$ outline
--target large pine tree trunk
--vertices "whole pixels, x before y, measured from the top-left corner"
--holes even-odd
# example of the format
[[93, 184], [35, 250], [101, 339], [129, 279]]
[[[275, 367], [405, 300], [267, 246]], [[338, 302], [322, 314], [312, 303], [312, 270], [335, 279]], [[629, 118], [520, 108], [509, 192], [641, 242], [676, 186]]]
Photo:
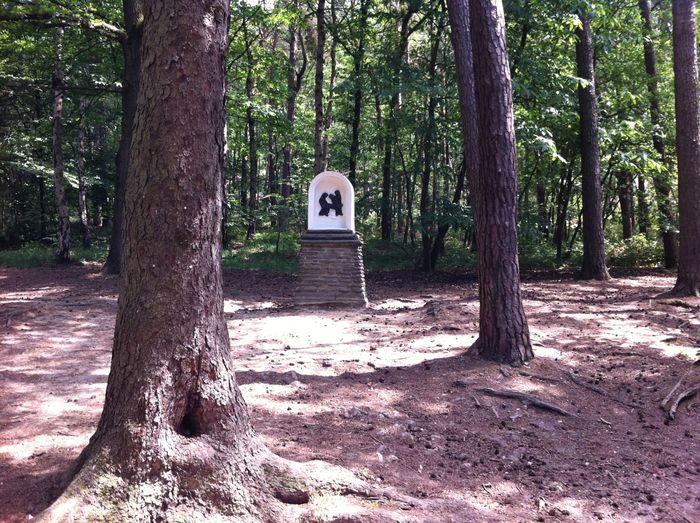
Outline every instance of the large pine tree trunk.
[[140, 0], [123, 0], [124, 24], [126, 35], [122, 45], [124, 64], [122, 80], [121, 109], [121, 132], [118, 151], [115, 162], [116, 167], [112, 226], [108, 256], [105, 265], [105, 272], [116, 275], [120, 270], [124, 222], [124, 204], [126, 185], [126, 179], [129, 168], [130, 151], [139, 87], [140, 51], [143, 27], [143, 8]]
[[[480, 321], [479, 338], [472, 349], [487, 359], [520, 365], [534, 357], [521, 298], [517, 238], [517, 182], [515, 137], [512, 106], [512, 94], [505, 36], [505, 21], [500, 0], [477, 0], [470, 2], [471, 12], [465, 0], [450, 0], [448, 4], [453, 30], [459, 26], [462, 37], [467, 37], [470, 28], [473, 48], [473, 73], [477, 114], [462, 114], [462, 119], [477, 118], [478, 130], [479, 171], [473, 176], [474, 188], [472, 200], [476, 222], [479, 262]], [[468, 93], [463, 76], [471, 74], [465, 66], [462, 74], [458, 68], [458, 84], [463, 111], [468, 108]], [[465, 144], [471, 138], [465, 135]]]
[[597, 108], [594, 67], [594, 54], [589, 15], [580, 15], [581, 26], [577, 28], [576, 56], [578, 75], [587, 85], [579, 84], [578, 88], [580, 127], [579, 131], [581, 152], [583, 217], [583, 264], [581, 274], [582, 278], [603, 279], [610, 278], [606, 265], [605, 256], [600, 177], [600, 154], [598, 141]]
[[221, 261], [221, 179], [224, 162], [224, 85], [228, 0], [211, 0], [204, 2], [151, 0], [145, 8], [140, 92], [127, 180], [123, 258], [113, 352], [104, 408], [96, 431], [78, 461], [73, 482], [42, 518], [48, 521], [287, 521], [275, 499], [299, 503], [309, 499], [306, 493], [295, 490], [294, 481], [275, 482], [282, 467], [262, 448], [249, 423], [245, 403], [235, 382], [227, 327], [223, 312]]
[[[644, 42], [644, 56], [650, 107], [650, 112], [652, 127], [652, 142], [663, 163], [667, 163], [661, 123], [661, 116], [656, 59], [651, 18], [650, 0], [639, 0], [640, 11], [645, 35]], [[676, 267], [678, 258], [678, 246], [675, 220], [671, 198], [671, 187], [663, 174], [656, 172], [653, 176], [653, 183], [658, 202], [659, 222], [664, 249], [664, 257], [665, 267], [670, 269]], [[648, 213], [640, 215], [640, 231], [645, 232], [648, 223]], [[640, 178], [640, 212], [647, 209], [646, 201], [642, 199], [643, 178]], [[645, 231], [641, 231], [643, 225]]]
[[70, 225], [68, 209], [65, 196], [64, 168], [63, 151], [63, 113], [65, 84], [64, 83], [63, 58], [64, 29], [60, 27], [56, 29], [55, 48], [55, 68], [53, 78], [54, 111], [53, 116], [53, 136], [52, 145], [54, 168], [54, 188], [58, 222], [56, 261], [60, 263], [68, 263], [70, 259]]
[[79, 190], [79, 209], [82, 234], [82, 243], [85, 248], [90, 247], [91, 243], [91, 235], [87, 211], [85, 182], [86, 170], [86, 123], [85, 123], [87, 107], [87, 101], [85, 97], [80, 97], [80, 120], [78, 132], [78, 142], [76, 150], [76, 171], [78, 176]]
[[673, 0], [673, 44], [677, 149], [678, 165], [679, 237], [678, 278], [672, 293], [678, 295], [700, 295], [700, 122], [698, 110], [698, 78], [696, 24], [696, 9], [694, 0]]

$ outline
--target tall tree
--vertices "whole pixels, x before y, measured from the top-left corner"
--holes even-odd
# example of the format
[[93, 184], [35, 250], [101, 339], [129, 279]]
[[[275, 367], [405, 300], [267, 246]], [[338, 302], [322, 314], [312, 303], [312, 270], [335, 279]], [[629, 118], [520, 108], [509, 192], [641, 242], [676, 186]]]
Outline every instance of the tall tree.
[[[95, 433], [74, 466], [71, 484], [42, 516], [47, 521], [290, 521], [283, 504], [306, 503], [312, 490], [330, 490], [332, 481], [321, 479], [312, 468], [292, 464], [269, 453], [251, 428], [244, 400], [234, 378], [229, 334], [223, 311], [221, 259], [221, 181], [224, 164], [224, 78], [229, 6], [228, 0], [150, 0], [144, 10], [140, 90], [126, 189], [124, 243], [119, 299], [111, 365], [104, 408]], [[339, 478], [328, 467], [341, 491], [358, 491], [365, 484], [351, 477]]]
[[[479, 337], [471, 350], [488, 359], [520, 365], [534, 357], [531, 345], [528, 326], [521, 299], [517, 238], [517, 182], [515, 136], [512, 106], [512, 94], [505, 36], [505, 22], [501, 0], [472, 0], [468, 5], [466, 0], [448, 0], [454, 42], [471, 34], [476, 114], [464, 114], [469, 108], [469, 64], [463, 48], [459, 51], [455, 44], [455, 58], [463, 62], [458, 68], [458, 83], [464, 130], [468, 129], [468, 119], [477, 117], [478, 125], [478, 172], [473, 175], [474, 186], [472, 200], [475, 216], [478, 246], [480, 314]], [[466, 145], [473, 140], [474, 136], [465, 136]]]
[[[293, 154], [293, 148], [291, 136], [293, 130], [296, 117], [297, 96], [301, 88], [303, 78], [308, 63], [306, 49], [302, 34], [295, 26], [289, 25], [289, 39], [287, 81], [286, 116], [289, 131], [286, 135], [286, 142], [283, 152], [283, 160], [280, 193], [282, 200], [282, 205], [279, 222], [280, 229], [287, 229], [289, 220], [289, 199], [292, 191], [291, 178]], [[297, 41], [299, 41], [302, 53], [302, 62], [300, 67], [297, 71]]]
[[[429, 81], [429, 92], [427, 104], [427, 122], [423, 144], [424, 149], [423, 156], [423, 167], [421, 175], [420, 215], [422, 250], [422, 263], [421, 267], [424, 272], [429, 272], [433, 269], [431, 257], [436, 234], [435, 213], [435, 202], [430, 200], [430, 186], [433, 163], [434, 146], [436, 130], [436, 117], [437, 97], [435, 91], [435, 83], [437, 71], [437, 61], [441, 43], [443, 24], [441, 13], [431, 25], [431, 38], [432, 42], [428, 69]], [[437, 192], [433, 189], [433, 196]], [[432, 176], [434, 181], [437, 176]]]
[[360, 7], [359, 20], [357, 29], [358, 35], [358, 42], [357, 49], [352, 53], [353, 67], [353, 101], [352, 124], [349, 166], [348, 178], [354, 186], [356, 183], [358, 155], [359, 153], [359, 141], [362, 110], [363, 94], [363, 79], [365, 55], [365, 45], [368, 26], [369, 0], [360, 0]]
[[53, 77], [53, 100], [54, 104], [53, 119], [53, 141], [52, 145], [54, 169], [54, 186], [58, 225], [58, 235], [56, 259], [59, 263], [68, 263], [70, 259], [70, 224], [65, 192], [63, 146], [63, 126], [64, 94], [65, 88], [63, 64], [64, 27], [57, 27], [55, 35], [55, 67]]
[[420, 2], [410, 2], [406, 9], [402, 11], [399, 26], [399, 39], [392, 62], [392, 76], [391, 80], [393, 93], [390, 99], [388, 115], [385, 119], [385, 125], [383, 141], [384, 155], [382, 166], [382, 189], [380, 217], [381, 236], [382, 240], [392, 240], [392, 219], [393, 215], [392, 196], [392, 176], [394, 149], [398, 138], [398, 131], [397, 112], [401, 98], [403, 65], [407, 51], [410, 35], [417, 29], [417, 24], [411, 27], [410, 23], [413, 16], [417, 13], [420, 6]]
[[331, 46], [330, 51], [330, 59], [331, 65], [327, 101], [324, 115], [324, 119], [322, 145], [322, 153], [324, 170], [327, 169], [330, 155], [330, 130], [333, 123], [333, 111], [334, 93], [337, 77], [338, 70], [337, 63], [337, 52], [338, 42], [337, 33], [338, 27], [337, 4], [337, 0], [330, 0], [331, 21], [333, 29]]
[[581, 80], [578, 87], [580, 129], [579, 134], [581, 153], [583, 215], [583, 264], [581, 274], [582, 278], [606, 279], [610, 277], [606, 266], [600, 180], [600, 152], [598, 140], [598, 125], [596, 91], [595, 86], [594, 53], [592, 35], [589, 15], [581, 13], [579, 17], [580, 23], [576, 30], [576, 57], [578, 76]]
[[78, 187], [79, 191], [78, 196], [80, 221], [82, 232], [82, 243], [84, 247], [90, 247], [91, 243], [91, 235], [87, 212], [85, 179], [86, 173], [86, 124], [87, 102], [86, 97], [80, 96], [80, 119], [78, 131], [78, 141], [76, 149], [76, 158], [75, 160], [78, 179]]
[[105, 272], [113, 274], [119, 273], [120, 269], [123, 236], [122, 232], [124, 225], [124, 203], [132, 137], [139, 88], [140, 50], [143, 31], [143, 5], [142, 0], [122, 0], [125, 33], [120, 36], [124, 67], [122, 75], [121, 110], [121, 132], [118, 150], [115, 161], [116, 166], [112, 226], [108, 256], [105, 265]]
[[[663, 164], [667, 165], [667, 160], [661, 124], [661, 115], [656, 54], [654, 43], [650, 4], [649, 0], [639, 0], [640, 14], [642, 19], [644, 34], [644, 57], [650, 108], [650, 113], [652, 128], [652, 143]], [[660, 172], [653, 175], [653, 183], [658, 202], [659, 220], [664, 250], [664, 259], [665, 267], [670, 269], [677, 266], [678, 248], [675, 220], [671, 199], [671, 188], [667, 179]], [[640, 200], [640, 206], [646, 203]], [[640, 182], [644, 181], [642, 176]]]
[[324, 142], [324, 115], [323, 98], [326, 32], [325, 19], [325, 0], [318, 0], [316, 13], [317, 31], [315, 59], [315, 73], [314, 96], [315, 119], [314, 128], [314, 168], [316, 175], [326, 169], [323, 144]]
[[246, 50], [247, 63], [246, 66], [246, 78], [245, 87], [247, 99], [246, 118], [246, 132], [248, 144], [248, 158], [249, 162], [248, 177], [249, 185], [248, 210], [248, 225], [246, 237], [248, 240], [256, 233], [258, 172], [257, 133], [256, 121], [254, 113], [254, 105], [256, 94], [256, 83], [255, 68], [252, 45], [247, 45]]
[[678, 163], [679, 239], [678, 278], [672, 293], [676, 295], [700, 295], [700, 116], [698, 110], [698, 77], [696, 23], [696, 3], [692, 0], [674, 0], [672, 7], [673, 21], [673, 51], [676, 127], [676, 142]]

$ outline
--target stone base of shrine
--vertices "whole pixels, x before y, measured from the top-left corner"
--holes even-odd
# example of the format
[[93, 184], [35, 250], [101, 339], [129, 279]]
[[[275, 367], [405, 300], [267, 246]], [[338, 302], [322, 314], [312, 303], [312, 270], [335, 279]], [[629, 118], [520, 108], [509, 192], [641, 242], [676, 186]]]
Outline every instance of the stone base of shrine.
[[299, 262], [298, 282], [295, 299], [297, 305], [313, 306], [367, 307], [368, 303], [366, 293], [362, 246], [362, 242], [358, 235], [348, 230], [308, 230], [301, 236], [301, 248]]

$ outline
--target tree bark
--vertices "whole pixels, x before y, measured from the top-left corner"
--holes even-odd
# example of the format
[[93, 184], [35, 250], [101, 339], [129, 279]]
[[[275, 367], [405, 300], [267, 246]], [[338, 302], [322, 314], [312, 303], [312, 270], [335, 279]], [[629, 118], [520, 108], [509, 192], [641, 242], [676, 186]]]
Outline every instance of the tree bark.
[[85, 123], [87, 107], [87, 101], [84, 97], [80, 97], [80, 121], [78, 131], [78, 142], [76, 150], [76, 168], [79, 186], [79, 206], [80, 220], [82, 232], [82, 243], [85, 248], [90, 247], [92, 242], [87, 210], [86, 199], [85, 177], [86, 173], [85, 163], [86, 149], [86, 123]]
[[314, 129], [314, 169], [316, 174], [325, 171], [326, 167], [323, 145], [324, 137], [324, 115], [323, 98], [326, 32], [325, 21], [325, 0], [318, 0], [316, 15], [317, 27], [317, 35], [315, 59], [315, 74], [314, 97], [315, 120]]
[[[521, 365], [534, 357], [521, 297], [517, 240], [517, 182], [515, 137], [512, 107], [512, 92], [506, 43], [503, 7], [500, 0], [474, 0], [468, 5], [466, 0], [447, 0], [454, 32], [458, 26], [459, 32], [452, 38], [469, 37], [464, 32], [470, 29], [473, 48], [473, 73], [477, 114], [462, 114], [464, 130], [469, 118], [476, 118], [478, 123], [479, 172], [474, 176], [473, 204], [478, 241], [480, 315], [479, 338], [471, 349], [485, 358], [515, 365]], [[458, 68], [458, 87], [463, 110], [468, 108], [468, 93], [463, 76]], [[471, 71], [462, 63], [464, 74], [468, 75]], [[470, 137], [464, 136], [467, 144]]]
[[[652, 126], [652, 142], [663, 164], [667, 165], [668, 161], [666, 156], [661, 123], [661, 116], [655, 46], [654, 46], [650, 4], [649, 0], [639, 0], [640, 11], [644, 32], [644, 52], [645, 68], [647, 76], [647, 87], [649, 94], [650, 114]], [[671, 197], [671, 188], [666, 177], [660, 173], [654, 173], [652, 180], [657, 198], [659, 215], [659, 224], [664, 250], [664, 259], [665, 267], [669, 269], [676, 267], [678, 262], [678, 244], [676, 230], [676, 224]], [[640, 217], [640, 232], [643, 225], [646, 231], [649, 220], [648, 215]], [[640, 212], [647, 209], [646, 201], [640, 200]], [[640, 178], [640, 195], [642, 194], [643, 184], [643, 179]]]
[[118, 150], [115, 161], [116, 168], [114, 194], [114, 202], [109, 250], [104, 269], [108, 274], [118, 274], [120, 270], [124, 222], [124, 204], [126, 184], [126, 179], [129, 169], [130, 152], [137, 101], [139, 91], [140, 49], [143, 32], [143, 8], [141, 0], [123, 0], [124, 22], [126, 35], [122, 42], [122, 49], [124, 64], [122, 80], [121, 105], [121, 132]]
[[63, 65], [63, 54], [64, 32], [63, 27], [57, 27], [55, 37], [55, 68], [53, 76], [53, 93], [54, 101], [52, 146], [54, 169], [54, 187], [58, 224], [56, 262], [61, 263], [68, 263], [70, 259], [70, 225], [68, 209], [65, 196], [64, 168], [63, 151], [63, 112], [65, 87]]
[[696, 23], [696, 9], [694, 0], [674, 0], [672, 5], [673, 15], [673, 51], [676, 129], [676, 142], [678, 162], [679, 238], [678, 277], [673, 291], [674, 295], [700, 296], [700, 119], [698, 111], [698, 77]]
[[610, 278], [606, 265], [602, 211], [600, 175], [600, 153], [598, 139], [597, 106], [595, 84], [593, 43], [589, 15], [580, 14], [581, 26], [576, 29], [576, 56], [578, 76], [587, 83], [580, 83], [578, 87], [580, 127], [579, 133], [581, 152], [583, 214], [583, 264], [581, 274], [581, 278], [605, 280]]
[[275, 497], [283, 500], [296, 499], [305, 492], [290, 492], [287, 480], [276, 484], [272, 463], [250, 425], [245, 404], [234, 378], [229, 335], [223, 311], [221, 260], [221, 183], [224, 160], [224, 84], [228, 2], [223, 0], [200, 2], [151, 0], [145, 7], [142, 52], [141, 85], [127, 180], [124, 239], [120, 291], [111, 366], [104, 408], [95, 433], [79, 459], [71, 485], [40, 519], [46, 521], [288, 521]]

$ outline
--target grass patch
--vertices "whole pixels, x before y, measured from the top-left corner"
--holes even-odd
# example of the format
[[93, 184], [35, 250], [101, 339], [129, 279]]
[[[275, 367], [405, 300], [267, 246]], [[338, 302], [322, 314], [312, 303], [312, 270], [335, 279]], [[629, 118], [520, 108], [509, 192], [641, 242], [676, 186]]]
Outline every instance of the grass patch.
[[[0, 266], [20, 268], [27, 268], [43, 266], [51, 266], [55, 265], [55, 247], [32, 243], [17, 249], [7, 250], [0, 251]], [[107, 243], [96, 243], [91, 248], [77, 247], [72, 247], [70, 253], [71, 262], [98, 262], [103, 263], [106, 259], [108, 248]]]
[[297, 259], [299, 250], [299, 235], [295, 233], [284, 233], [278, 236], [276, 232], [258, 232], [253, 239], [247, 242], [233, 243], [231, 248], [223, 251], [223, 267], [234, 269], [251, 269], [266, 270], [274, 272], [292, 273], [296, 272], [298, 265]]

